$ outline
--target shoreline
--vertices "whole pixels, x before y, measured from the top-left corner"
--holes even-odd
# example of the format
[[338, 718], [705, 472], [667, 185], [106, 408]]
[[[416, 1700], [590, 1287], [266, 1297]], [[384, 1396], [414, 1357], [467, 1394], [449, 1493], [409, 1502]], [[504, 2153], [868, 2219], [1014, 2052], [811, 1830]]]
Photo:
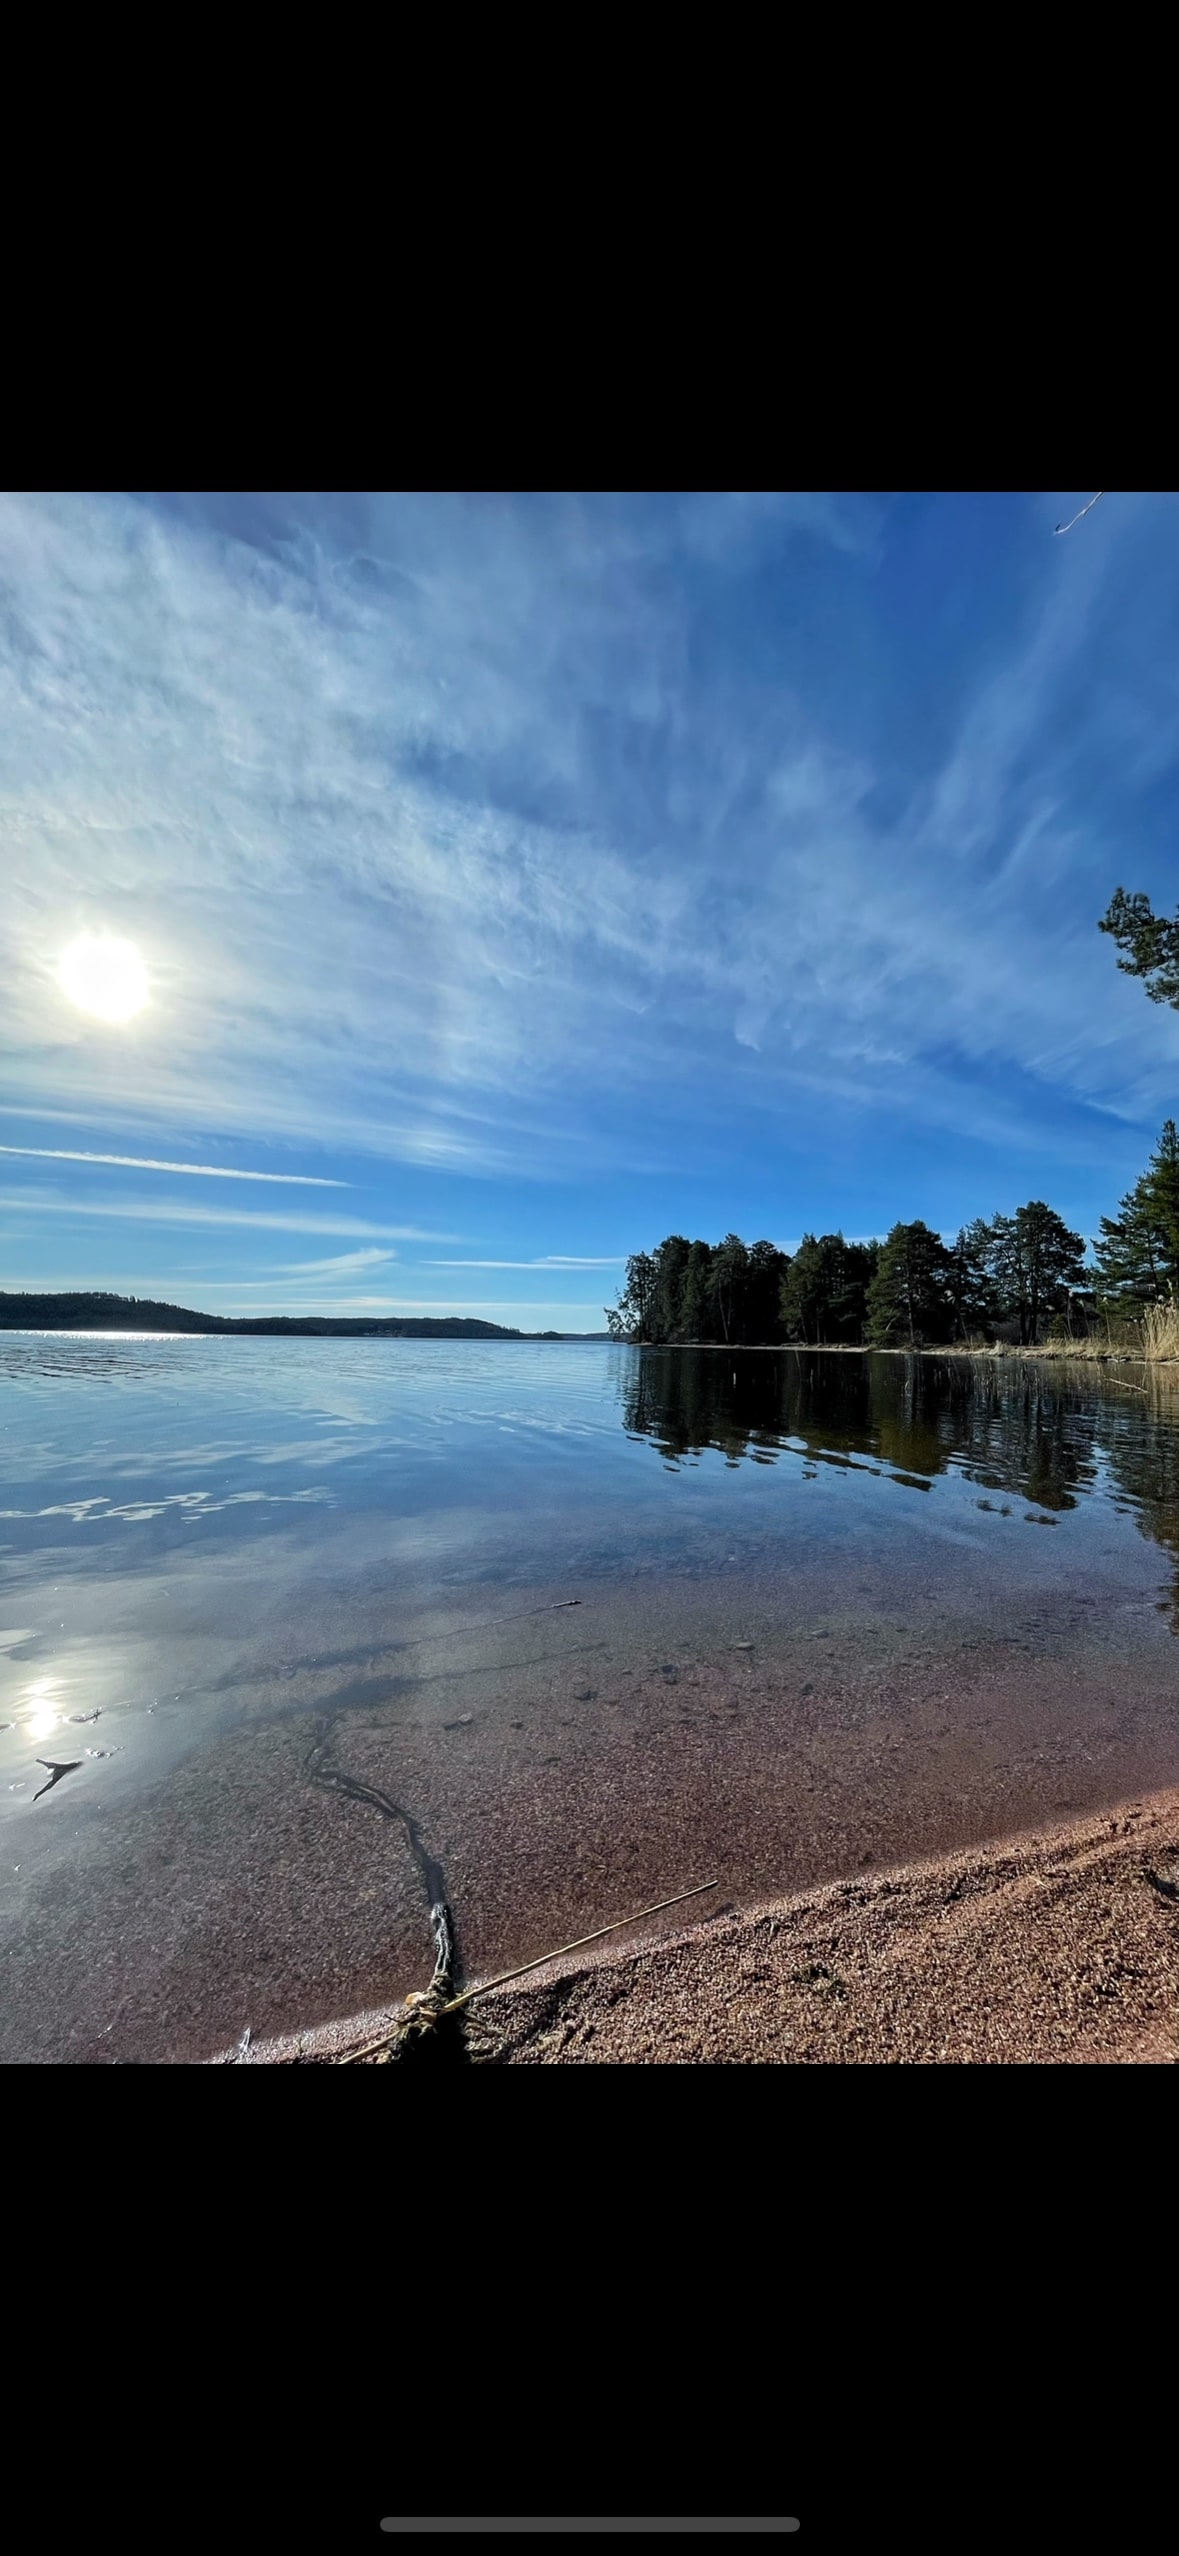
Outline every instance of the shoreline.
[[[484, 1585], [423, 1595], [389, 1643], [387, 1577], [358, 1554], [351, 1520], [348, 1549], [366, 1567], [325, 1619], [335, 1569], [303, 1592], [307, 1618], [287, 1612], [279, 1655], [230, 1653], [232, 1710], [193, 1744], [183, 1698], [143, 1727], [143, 1774], [132, 1759], [133, 1721], [116, 1728], [121, 1751], [88, 1785], [83, 1771], [39, 1802], [10, 1891], [1, 2057], [23, 2063], [207, 2064], [250, 2030], [253, 2045], [388, 2008], [425, 1986], [434, 1965], [419, 1867], [381, 1802], [407, 1805], [441, 1871], [467, 1981], [484, 1982], [625, 1918], [608, 1954], [672, 1935], [730, 1902], [746, 1913], [934, 1859], [988, 1854], [990, 1841], [1031, 1835], [1061, 1820], [1093, 1822], [1178, 1784], [1173, 1616], [1161, 1609], [1154, 1557], [1137, 1538], [1111, 1580], [1094, 1555], [1058, 1556], [1050, 1533], [1016, 1534], [995, 1622], [989, 1536], [957, 1555], [952, 1605], [932, 1603], [920, 1546], [906, 1566], [891, 1548], [845, 1551], [799, 1546], [736, 1573], [671, 1571], [636, 1544], [628, 1578], [517, 1581], [498, 1615]], [[369, 1796], [355, 1799], [307, 1780], [327, 1720], [339, 1770]], [[694, 1884], [716, 1880], [717, 1894], [637, 1926], [638, 1913]]]
[[975, 1363], [1011, 1361], [1091, 1366], [1101, 1364], [1150, 1368], [1179, 1367], [1179, 1358], [1152, 1358], [1131, 1350], [1088, 1347], [1080, 1343], [1055, 1344], [1042, 1342], [1025, 1348], [1013, 1343], [985, 1344], [975, 1349], [959, 1343], [909, 1345], [838, 1342], [731, 1343], [708, 1341], [673, 1341], [653, 1342], [621, 1341], [613, 1345], [638, 1349], [683, 1349], [714, 1352], [728, 1356], [739, 1354], [808, 1355], [965, 1360]]
[[[1171, 2064], [1179, 2060], [1179, 1786], [1135, 1797], [1114, 1809], [736, 1908], [731, 1903], [670, 1934], [627, 1933], [574, 1959], [547, 1959], [525, 1982], [486, 1990], [467, 2009], [465, 2057], [493, 2064]], [[224, 2052], [208, 2063], [337, 2064], [405, 2021], [404, 2003]]]

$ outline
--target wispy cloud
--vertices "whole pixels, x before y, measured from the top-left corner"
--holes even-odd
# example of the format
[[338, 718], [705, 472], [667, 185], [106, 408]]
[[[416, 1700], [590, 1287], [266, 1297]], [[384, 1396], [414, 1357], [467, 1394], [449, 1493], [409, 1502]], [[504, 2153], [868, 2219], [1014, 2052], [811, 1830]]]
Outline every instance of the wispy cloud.
[[[567, 1315], [589, 1313], [599, 1318], [595, 1327], [604, 1325], [603, 1309], [597, 1300], [536, 1299], [454, 1299], [433, 1297], [409, 1298], [380, 1294], [334, 1293], [327, 1295], [300, 1293], [296, 1300], [281, 1302], [282, 1314], [346, 1314], [361, 1312], [386, 1315], [476, 1316], [497, 1321], [514, 1314], [527, 1313], [558, 1327]], [[219, 1293], [238, 1298], [267, 1292], [261, 1282], [206, 1282], [202, 1292], [209, 1295]], [[248, 1308], [256, 1316], [268, 1310], [264, 1305]]]
[[[332, 1146], [415, 1179], [583, 1184], [611, 1172], [733, 1179], [740, 1158], [772, 1194], [765, 1221], [800, 1217], [783, 1168], [863, 1120], [944, 1143], [1081, 1154], [1113, 1125], [1161, 1114], [1179, 1059], [1179, 1025], [1120, 979], [1094, 925], [1135, 844], [1146, 847], [1129, 885], [1165, 876], [1160, 793], [1176, 788], [1175, 522], [1166, 500], [1111, 498], [1065, 542], [1053, 542], [1055, 497], [897, 501], [733, 492], [669, 497], [132, 499], [33, 495], [0, 500], [7, 617], [0, 653], [0, 799], [8, 933], [0, 967], [0, 1032], [11, 1108], [144, 1146], [141, 1155], [10, 1148], [53, 1159], [321, 1185], [323, 1177], [170, 1161], [171, 1151]], [[97, 1029], [66, 1007], [54, 971], [67, 941], [98, 926], [136, 939], [151, 978], [152, 1004], [124, 1030]], [[178, 1206], [36, 1200], [37, 1209], [385, 1240], [449, 1240], [395, 1222], [185, 1214]], [[461, 1266], [587, 1271], [616, 1261], [552, 1255]]]
[[[680, 767], [675, 793], [694, 787], [679, 617], [659, 591], [677, 556], [698, 572], [826, 545], [854, 557], [864, 540], [853, 503], [737, 494], [637, 506], [626, 500], [495, 510], [458, 501], [373, 500], [344, 547], [328, 525], [307, 539], [231, 538], [197, 521], [120, 499], [15, 499], [0, 516], [14, 637], [0, 668], [0, 736], [25, 740], [4, 771], [7, 839], [19, 888], [5, 1010], [14, 1076], [46, 1110], [72, 1095], [130, 1117], [149, 1083], [159, 1120], [353, 1143], [430, 1169], [493, 1173], [553, 1163], [552, 1101], [529, 1129], [517, 1123], [539, 1073], [608, 1061], [606, 1080], [627, 1082], [630, 1043], [600, 1040], [601, 1010], [642, 1022], [660, 982], [696, 970], [699, 892], [677, 848], [655, 863], [635, 839], [628, 750], [667, 734]], [[60, 943], [95, 919], [138, 940], [153, 987], [153, 1004], [126, 1032], [99, 1037], [64, 1005], [53, 974]], [[715, 825], [742, 783], [721, 757], [701, 802]], [[623, 760], [593, 751], [592, 727], [609, 703]], [[561, 1143], [576, 1142], [577, 1109], [557, 1107]], [[639, 836], [656, 812], [639, 794]]]
[[176, 1173], [202, 1177], [300, 1185], [341, 1187], [350, 1185], [337, 1178], [214, 1166], [92, 1151], [15, 1146], [0, 1143], [0, 1154], [48, 1160], [108, 1165], [165, 1173]]
[[244, 1210], [172, 1200], [127, 1199], [107, 1201], [51, 1195], [39, 1189], [33, 1197], [26, 1193], [0, 1193], [0, 1208], [83, 1217], [139, 1221], [156, 1225], [237, 1228], [338, 1236], [364, 1236], [386, 1241], [447, 1239], [412, 1227], [386, 1226], [351, 1217], [318, 1216]]
[[301, 1277], [310, 1274], [349, 1274], [394, 1261], [398, 1255], [391, 1250], [371, 1247], [344, 1254], [292, 1264], [284, 1264], [279, 1274], [286, 1278]]
[[536, 1258], [515, 1260], [501, 1259], [441, 1259], [426, 1261], [422, 1265], [436, 1268], [521, 1269], [546, 1270], [552, 1272], [567, 1270], [611, 1269], [622, 1265], [628, 1255], [620, 1254], [603, 1257], [587, 1257], [548, 1255]]
[[293, 1291], [305, 1290], [308, 1279], [343, 1282], [397, 1263], [399, 1254], [393, 1249], [374, 1246], [336, 1255], [290, 1264], [279, 1264], [265, 1276], [220, 1281], [199, 1277], [192, 1282], [208, 1286], [230, 1285], [243, 1291], [267, 1292], [276, 1296]]

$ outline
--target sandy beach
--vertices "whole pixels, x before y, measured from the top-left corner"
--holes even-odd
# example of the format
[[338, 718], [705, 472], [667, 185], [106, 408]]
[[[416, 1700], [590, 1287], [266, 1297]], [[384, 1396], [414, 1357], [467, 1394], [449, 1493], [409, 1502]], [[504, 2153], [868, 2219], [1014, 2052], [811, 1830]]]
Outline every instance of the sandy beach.
[[[494, 2064], [719, 2064], [1174, 2063], [1179, 2057], [1179, 1787], [1128, 1802], [1114, 1812], [739, 1909], [728, 1906], [660, 1940], [629, 1934], [472, 2001], [462, 2036], [469, 2059]], [[390, 2008], [249, 2047], [243, 2056], [255, 2064], [338, 2062], [402, 2023], [405, 2008]]]

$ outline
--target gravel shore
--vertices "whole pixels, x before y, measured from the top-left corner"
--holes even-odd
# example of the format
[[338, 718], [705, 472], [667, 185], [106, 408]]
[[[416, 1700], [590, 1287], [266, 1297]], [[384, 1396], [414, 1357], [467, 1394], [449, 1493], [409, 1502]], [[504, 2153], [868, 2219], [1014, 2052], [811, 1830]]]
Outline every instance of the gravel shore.
[[[470, 2058], [498, 2064], [1003, 2063], [1175, 2062], [1179, 2057], [1179, 1792], [1178, 1788], [1132, 1800], [1113, 1812], [739, 1909], [728, 1906], [670, 1936], [646, 1940], [629, 1932], [594, 1952], [544, 1966], [518, 1985], [491, 1990], [467, 2008], [464, 2042]], [[404, 2009], [389, 2009], [254, 2046], [244, 2055], [256, 2062], [337, 2061], [404, 2019]]]

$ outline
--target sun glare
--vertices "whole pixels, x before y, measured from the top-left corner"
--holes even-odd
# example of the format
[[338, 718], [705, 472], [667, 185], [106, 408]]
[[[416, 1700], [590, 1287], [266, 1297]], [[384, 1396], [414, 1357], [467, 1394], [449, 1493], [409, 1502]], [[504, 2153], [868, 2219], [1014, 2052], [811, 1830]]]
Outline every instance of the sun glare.
[[58, 972], [59, 983], [70, 1000], [82, 1010], [115, 1024], [132, 1018], [148, 1001], [147, 975], [139, 952], [130, 942], [112, 935], [85, 933], [73, 943], [62, 958]]
[[53, 1677], [44, 1677], [31, 1682], [25, 1691], [23, 1702], [25, 1707], [24, 1728], [26, 1736], [34, 1742], [42, 1742], [48, 1738], [60, 1719], [60, 1697], [58, 1680]]

